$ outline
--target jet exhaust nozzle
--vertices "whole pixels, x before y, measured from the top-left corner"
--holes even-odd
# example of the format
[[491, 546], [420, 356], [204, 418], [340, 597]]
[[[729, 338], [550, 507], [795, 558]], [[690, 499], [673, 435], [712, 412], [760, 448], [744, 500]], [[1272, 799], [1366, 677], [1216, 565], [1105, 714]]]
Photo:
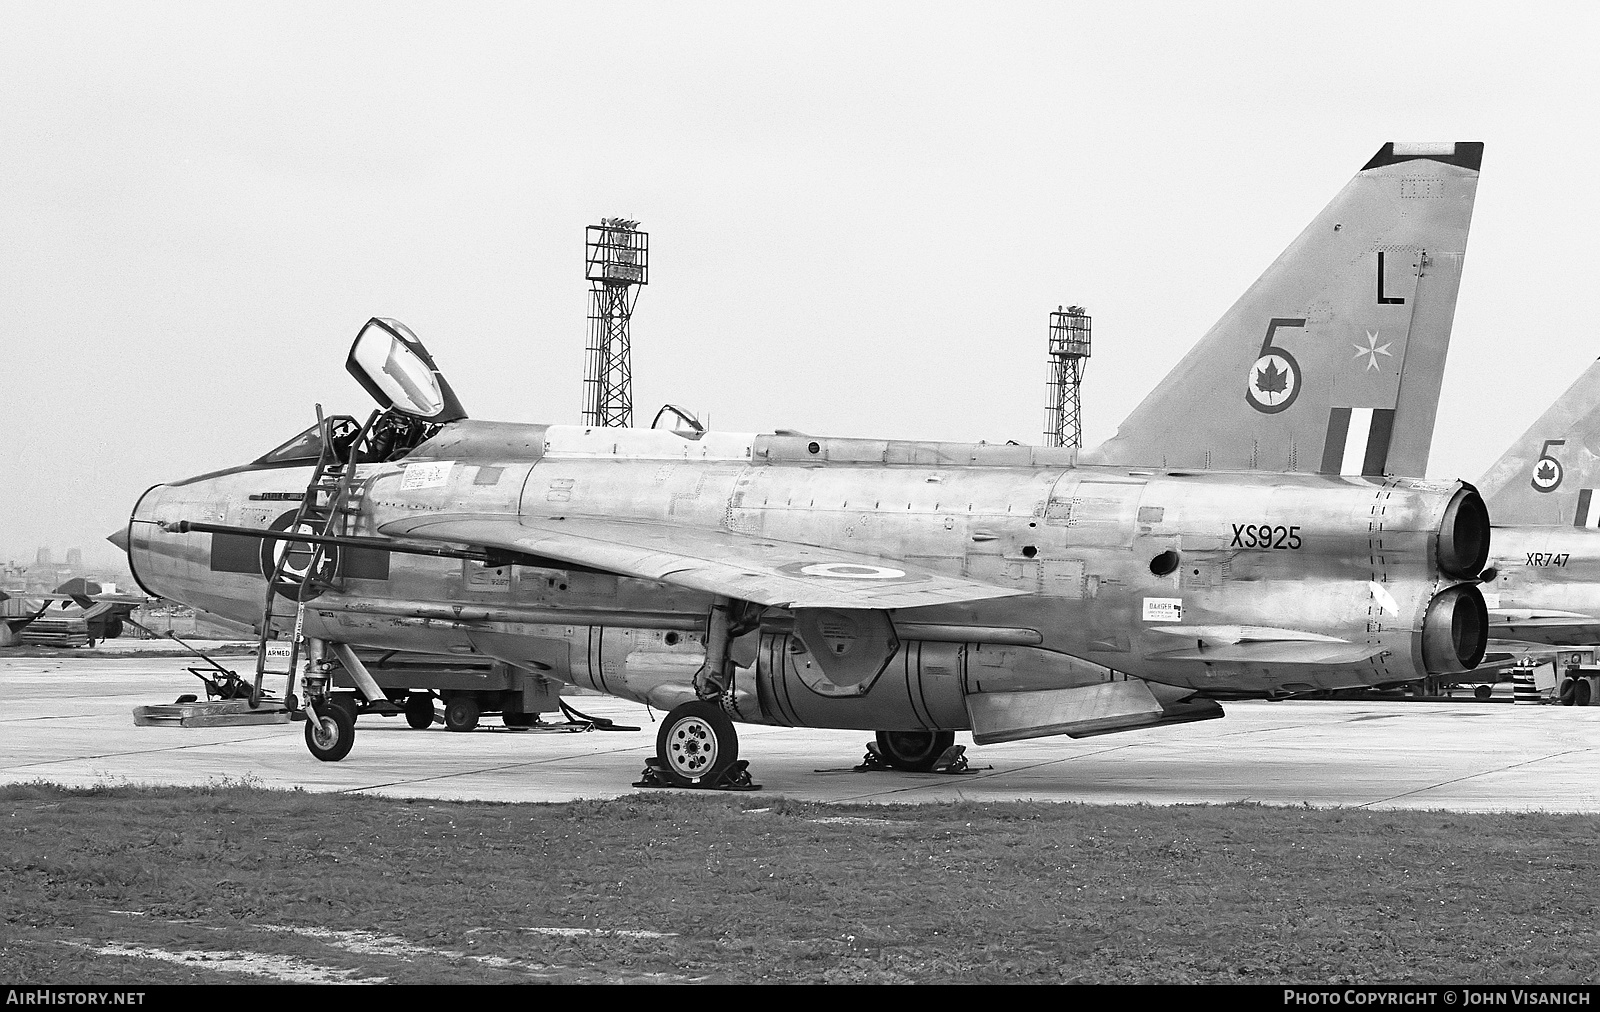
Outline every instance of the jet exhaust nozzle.
[[1488, 638], [1488, 617], [1485, 602], [1476, 585], [1464, 584], [1447, 589], [1434, 597], [1424, 615], [1422, 633], [1422, 653], [1425, 670], [1431, 675], [1458, 673], [1474, 669], [1484, 657]]
[[1438, 565], [1445, 574], [1458, 579], [1473, 579], [1482, 571], [1488, 559], [1490, 540], [1490, 521], [1487, 509], [1480, 494], [1470, 485], [1463, 485], [1454, 495], [1446, 508], [1441, 524], [1438, 545]]

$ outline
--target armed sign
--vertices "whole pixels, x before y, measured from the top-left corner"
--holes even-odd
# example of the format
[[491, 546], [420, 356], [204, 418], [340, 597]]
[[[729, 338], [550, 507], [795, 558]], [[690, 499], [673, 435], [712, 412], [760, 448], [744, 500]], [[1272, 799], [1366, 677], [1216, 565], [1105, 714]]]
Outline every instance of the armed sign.
[[1302, 319], [1274, 318], [1270, 322], [1258, 357], [1250, 368], [1247, 378], [1246, 400], [1252, 408], [1263, 413], [1277, 413], [1290, 407], [1298, 396], [1302, 385], [1302, 374], [1298, 363], [1289, 350], [1272, 345], [1276, 330], [1281, 327], [1305, 327], [1306, 320]]

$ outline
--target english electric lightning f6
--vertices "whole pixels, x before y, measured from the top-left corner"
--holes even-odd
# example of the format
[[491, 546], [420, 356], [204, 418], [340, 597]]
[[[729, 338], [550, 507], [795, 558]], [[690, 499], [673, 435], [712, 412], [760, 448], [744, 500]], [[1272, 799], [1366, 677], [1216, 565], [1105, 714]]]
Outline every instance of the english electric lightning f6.
[[146, 590], [289, 637], [306, 662], [299, 686], [312, 753], [331, 761], [350, 751], [355, 722], [328, 690], [339, 666], [373, 705], [389, 694], [366, 670], [371, 651], [491, 659], [548, 682], [583, 686], [666, 709], [653, 768], [664, 783], [731, 787], [741, 771], [735, 722], [875, 730], [883, 759], [900, 769], [930, 769], [962, 730], [980, 744], [1056, 734], [1084, 736], [1223, 716], [1218, 699], [1392, 683], [1471, 669], [1483, 655], [1487, 617], [1476, 582], [1489, 548], [1488, 514], [1472, 486], [1391, 476], [1424, 471], [1481, 158], [1481, 144], [1385, 145], [1103, 446], [1091, 452], [1020, 446], [498, 423], [470, 419], [419, 340], [397, 320], [373, 319], [357, 335], [346, 366], [381, 405], [366, 423], [331, 417], [250, 464], [150, 489], [136, 504], [125, 540], [132, 568]]

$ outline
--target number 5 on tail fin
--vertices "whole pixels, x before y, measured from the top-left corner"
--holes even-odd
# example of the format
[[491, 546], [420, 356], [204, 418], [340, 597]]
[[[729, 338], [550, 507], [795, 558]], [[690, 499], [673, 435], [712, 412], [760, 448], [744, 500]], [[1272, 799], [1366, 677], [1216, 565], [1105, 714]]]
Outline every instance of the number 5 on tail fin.
[[1572, 525], [1600, 529], [1600, 405], [1600, 362], [1593, 363], [1505, 453], [1482, 477], [1479, 487], [1495, 523], [1509, 525]]
[[1476, 142], [1393, 143], [1383, 147], [1120, 426], [1116, 436], [1080, 456], [1081, 463], [1237, 470], [1307, 471], [1343, 474], [1425, 474], [1484, 145]]

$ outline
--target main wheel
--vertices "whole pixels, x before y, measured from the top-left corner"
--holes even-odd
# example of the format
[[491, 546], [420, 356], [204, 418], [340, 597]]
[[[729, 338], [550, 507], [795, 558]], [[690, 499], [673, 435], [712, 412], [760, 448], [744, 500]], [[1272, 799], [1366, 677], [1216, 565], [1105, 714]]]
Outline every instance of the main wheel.
[[702, 701], [693, 701], [676, 706], [661, 724], [657, 740], [658, 757], [668, 778], [677, 786], [692, 786], [727, 769], [738, 759], [738, 739], [733, 723], [716, 704]]
[[954, 731], [880, 731], [875, 733], [880, 756], [894, 768], [914, 772], [930, 771], [939, 757], [954, 743]]
[[482, 711], [476, 700], [469, 697], [458, 697], [448, 702], [445, 709], [445, 724], [448, 730], [459, 732], [469, 731], [476, 727]]
[[305, 723], [305, 738], [308, 749], [319, 760], [327, 762], [339, 761], [348, 754], [352, 746], [355, 733], [355, 723], [348, 710], [342, 706], [325, 702], [318, 710], [317, 719], [307, 719]]
[[411, 728], [420, 730], [430, 728], [434, 720], [434, 704], [431, 695], [418, 693], [410, 695], [406, 700], [404, 711], [407, 723]]
[[501, 719], [507, 728], [526, 728], [531, 727], [538, 723], [540, 716], [536, 713], [518, 713], [504, 712]]
[[1591, 704], [1591, 698], [1592, 694], [1589, 682], [1585, 679], [1576, 679], [1574, 690], [1573, 706], [1587, 706]]

